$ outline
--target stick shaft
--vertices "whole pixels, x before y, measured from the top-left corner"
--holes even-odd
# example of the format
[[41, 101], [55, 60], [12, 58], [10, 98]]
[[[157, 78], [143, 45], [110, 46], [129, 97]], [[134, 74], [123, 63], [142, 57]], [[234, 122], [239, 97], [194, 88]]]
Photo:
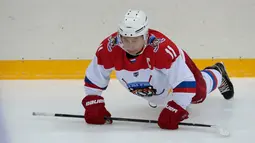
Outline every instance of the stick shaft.
[[84, 116], [82, 115], [78, 115], [64, 114], [56, 114], [53, 116], [60, 117], [69, 117], [80, 118], [84, 118]]
[[83, 115], [79, 115], [65, 114], [54, 113], [50, 113], [36, 112], [31, 113], [35, 116], [48, 116], [63, 117], [67, 117], [80, 118], [84, 118], [84, 116]]
[[[105, 119], [109, 120], [124, 121], [136, 122], [151, 123], [158, 123], [158, 121], [154, 120], [140, 119], [125, 118], [113, 117], [105, 117]], [[193, 123], [185, 123], [181, 122], [180, 124], [179, 122], [179, 125], [192, 126], [207, 127], [211, 127], [212, 125], [203, 124]]]
[[[158, 121], [154, 120], [140, 119], [128, 118], [112, 117], [105, 117], [106, 120], [124, 121], [134, 122], [151, 123], [158, 123]], [[47, 116], [64, 117], [80, 118], [84, 118], [84, 116], [83, 115], [79, 115], [65, 114], [61, 114], [57, 113], [53, 114], [47, 113], [33, 112], [33, 115], [36, 116]], [[206, 127], [212, 127], [213, 125], [204, 124], [192, 123], [185, 123], [182, 122], [178, 124], [180, 125], [189, 126]]]

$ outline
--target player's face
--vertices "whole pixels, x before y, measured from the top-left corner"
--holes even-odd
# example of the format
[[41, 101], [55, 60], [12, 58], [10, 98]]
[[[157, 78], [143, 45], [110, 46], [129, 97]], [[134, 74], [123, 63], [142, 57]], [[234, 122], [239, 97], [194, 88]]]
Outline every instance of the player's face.
[[122, 37], [124, 36], [121, 37], [123, 44], [123, 48], [129, 53], [134, 55], [142, 50], [143, 47], [145, 43], [145, 41], [143, 37], [144, 36], [134, 37]]

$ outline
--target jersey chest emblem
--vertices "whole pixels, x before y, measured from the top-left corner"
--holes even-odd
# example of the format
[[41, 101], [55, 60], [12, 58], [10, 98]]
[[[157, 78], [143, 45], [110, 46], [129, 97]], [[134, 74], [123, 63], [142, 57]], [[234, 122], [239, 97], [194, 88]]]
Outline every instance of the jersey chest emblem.
[[161, 92], [157, 93], [157, 89], [155, 89], [149, 82], [151, 81], [145, 82], [140, 82], [142, 81], [128, 83], [123, 79], [122, 79], [126, 84], [128, 88], [129, 91], [134, 94], [138, 96], [145, 97], [157, 96], [162, 94], [162, 92], [163, 94], [165, 90], [164, 88]]

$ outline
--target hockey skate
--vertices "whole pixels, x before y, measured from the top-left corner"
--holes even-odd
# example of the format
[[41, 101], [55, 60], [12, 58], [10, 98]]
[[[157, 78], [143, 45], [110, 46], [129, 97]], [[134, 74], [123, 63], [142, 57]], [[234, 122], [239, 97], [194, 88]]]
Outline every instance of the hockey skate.
[[204, 68], [207, 69], [214, 69], [220, 72], [222, 76], [222, 82], [220, 86], [218, 88], [220, 92], [223, 96], [224, 98], [228, 100], [232, 98], [233, 98], [234, 94], [234, 88], [232, 82], [231, 82], [229, 77], [226, 71], [226, 69], [223, 63], [224, 62], [219, 62], [214, 65], [209, 67]]

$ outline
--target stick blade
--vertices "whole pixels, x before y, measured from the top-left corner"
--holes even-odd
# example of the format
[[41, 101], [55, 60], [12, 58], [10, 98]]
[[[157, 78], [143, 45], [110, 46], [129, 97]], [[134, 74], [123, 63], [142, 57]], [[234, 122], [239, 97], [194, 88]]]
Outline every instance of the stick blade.
[[230, 132], [227, 130], [218, 126], [214, 126], [214, 127], [220, 135], [226, 137], [230, 136]]
[[220, 128], [218, 129], [220, 134], [223, 136], [227, 137], [230, 136], [230, 132], [224, 129]]

